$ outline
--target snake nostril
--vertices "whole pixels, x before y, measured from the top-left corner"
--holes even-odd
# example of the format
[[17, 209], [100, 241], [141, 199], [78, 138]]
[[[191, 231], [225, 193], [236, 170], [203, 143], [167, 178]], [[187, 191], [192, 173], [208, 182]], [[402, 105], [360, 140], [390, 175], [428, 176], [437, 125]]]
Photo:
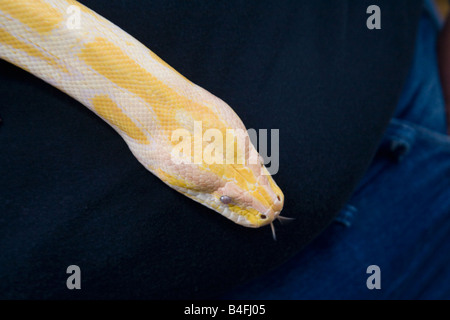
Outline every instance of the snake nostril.
[[280, 201], [281, 201], [281, 197], [278, 195], [277, 196], [277, 200]]

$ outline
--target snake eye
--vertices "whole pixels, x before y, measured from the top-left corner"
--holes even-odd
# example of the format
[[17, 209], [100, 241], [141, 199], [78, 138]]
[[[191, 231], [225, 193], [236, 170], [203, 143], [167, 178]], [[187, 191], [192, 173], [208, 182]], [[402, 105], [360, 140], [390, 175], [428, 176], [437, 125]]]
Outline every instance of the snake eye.
[[232, 199], [228, 196], [225, 195], [220, 197], [220, 201], [224, 204], [228, 204], [231, 203]]
[[265, 219], [268, 217], [266, 215], [262, 214], [260, 216], [261, 219]]

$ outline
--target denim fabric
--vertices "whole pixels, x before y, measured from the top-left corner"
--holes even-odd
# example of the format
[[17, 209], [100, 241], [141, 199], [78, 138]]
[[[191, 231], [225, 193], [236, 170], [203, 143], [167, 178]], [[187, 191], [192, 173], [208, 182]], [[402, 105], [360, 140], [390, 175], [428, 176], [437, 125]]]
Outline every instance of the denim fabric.
[[[428, 9], [423, 15], [419, 29], [414, 62], [396, 110], [371, 166], [351, 199], [332, 224], [314, 241], [292, 260], [262, 278], [246, 284], [228, 294], [225, 298], [254, 299], [450, 299], [450, 137], [446, 135], [445, 110], [439, 79], [435, 47], [438, 28]], [[379, 265], [381, 273], [381, 289], [368, 289], [366, 282], [369, 275], [366, 268], [371, 265]]]
[[409, 76], [405, 84], [404, 89], [398, 104], [394, 117], [400, 119], [404, 119], [436, 131], [446, 133], [446, 123], [444, 102], [438, 70], [436, 47], [436, 39], [439, 26], [429, 11], [426, 11], [421, 19], [417, 37], [415, 57]]

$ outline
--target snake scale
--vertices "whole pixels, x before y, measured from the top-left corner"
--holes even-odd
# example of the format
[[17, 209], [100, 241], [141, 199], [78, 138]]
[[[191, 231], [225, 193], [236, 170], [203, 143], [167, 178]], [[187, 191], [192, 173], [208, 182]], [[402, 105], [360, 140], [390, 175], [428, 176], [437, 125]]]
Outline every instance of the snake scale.
[[[70, 0], [0, 0], [0, 57], [5, 60], [31, 73], [74, 98], [108, 123], [124, 140], [133, 154], [142, 165], [173, 189], [221, 214], [239, 225], [256, 228], [270, 224], [274, 233], [273, 223], [275, 219], [284, 219], [279, 214], [283, 207], [284, 195], [271, 176], [249, 139], [247, 130], [239, 117], [225, 102], [185, 78], [137, 40], [115, 25], [78, 2]], [[174, 131], [181, 130], [189, 134], [205, 134], [211, 129], [225, 137], [231, 132], [232, 143], [227, 143], [215, 149], [214, 159], [224, 161], [173, 161], [174, 149], [181, 140], [173, 138]], [[186, 149], [180, 151], [185, 160], [195, 158], [195, 151], [201, 151], [208, 147], [208, 140], [197, 143], [192, 139], [193, 157]], [[243, 132], [244, 143], [239, 144], [234, 132]], [[78, 25], [68, 23], [78, 13]], [[243, 155], [243, 162], [236, 158], [239, 154]]]

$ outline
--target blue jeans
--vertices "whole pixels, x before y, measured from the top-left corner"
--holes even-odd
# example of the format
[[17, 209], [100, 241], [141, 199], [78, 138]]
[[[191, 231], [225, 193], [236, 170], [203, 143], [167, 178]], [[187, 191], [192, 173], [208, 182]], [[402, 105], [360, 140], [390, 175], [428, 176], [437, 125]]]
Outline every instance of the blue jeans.
[[[446, 133], [445, 108], [439, 78], [435, 46], [438, 27], [430, 11], [426, 10], [421, 18], [414, 61], [397, 108], [371, 166], [349, 202], [336, 219], [322, 234], [293, 259], [264, 277], [243, 285], [227, 295], [226, 298], [235, 299], [450, 299], [450, 138]], [[369, 276], [366, 268], [371, 265], [379, 265], [381, 289], [368, 289], [366, 282]]]

